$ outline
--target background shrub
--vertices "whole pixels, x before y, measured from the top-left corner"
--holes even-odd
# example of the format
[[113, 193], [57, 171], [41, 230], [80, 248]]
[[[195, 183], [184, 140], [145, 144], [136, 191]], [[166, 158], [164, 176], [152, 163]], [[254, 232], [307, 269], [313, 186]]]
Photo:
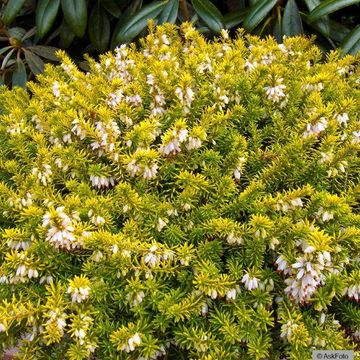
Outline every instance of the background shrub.
[[144, 35], [148, 20], [152, 19], [159, 24], [166, 22], [179, 24], [185, 21], [191, 21], [193, 25], [208, 37], [212, 37], [223, 29], [233, 30], [230, 35], [234, 35], [236, 29], [240, 26], [251, 33], [263, 36], [272, 35], [281, 43], [284, 35], [291, 36], [299, 34], [316, 35], [318, 44], [324, 52], [341, 46], [343, 54], [355, 54], [360, 48], [360, 0], [323, 1], [317, 0], [219, 0], [215, 1], [203, 0], [167, 0], [163, 1], [139, 0], [10, 0], [2, 2], [2, 13], [0, 27], [2, 46], [0, 53], [3, 57], [1, 69], [3, 83], [23, 86], [27, 78], [26, 67], [33, 75], [43, 71], [44, 61], [54, 61], [54, 47], [64, 48], [87, 70], [85, 63], [81, 64], [84, 52], [94, 54], [101, 53], [120, 44], [129, 42], [140, 35]]
[[19, 359], [85, 359], [91, 356], [101, 359], [264, 359], [309, 359], [312, 349], [358, 349], [360, 333], [359, 201], [360, 187], [359, 58], [333, 52], [324, 60], [319, 49], [303, 37], [287, 38], [281, 46], [275, 40], [241, 35], [232, 42], [225, 31], [217, 41], [209, 43], [190, 25], [186, 24], [179, 30], [170, 25], [152, 29], [139, 48], [123, 45], [112, 54], [102, 55], [99, 63], [89, 59], [91, 71], [83, 74], [64, 54], [61, 66], [49, 66], [38, 82], [29, 84], [30, 95], [20, 88], [1, 91], [0, 147], [0, 343], [2, 349], [13, 344], [21, 344]]

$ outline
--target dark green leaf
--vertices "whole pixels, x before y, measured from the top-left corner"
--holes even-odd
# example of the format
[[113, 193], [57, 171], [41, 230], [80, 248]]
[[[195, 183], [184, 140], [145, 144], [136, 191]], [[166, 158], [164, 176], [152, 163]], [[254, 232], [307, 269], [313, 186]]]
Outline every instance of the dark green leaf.
[[309, 11], [310, 12], [320, 4], [322, 2], [319, 0], [304, 0], [305, 3]]
[[[315, 29], [320, 32], [323, 36], [328, 37], [330, 34], [330, 27], [329, 18], [328, 16], [324, 16], [320, 18], [320, 19], [313, 23]], [[320, 4], [320, 0], [305, 0], [305, 2], [309, 11], [310, 12]], [[308, 23], [309, 23], [307, 19], [304, 20]]]
[[194, 9], [199, 16], [212, 31], [216, 32], [220, 32], [224, 27], [222, 14], [220, 12], [214, 4], [208, 0], [192, 0], [192, 2]]
[[58, 57], [55, 54], [55, 52], [59, 50], [58, 48], [49, 46], [35, 45], [36, 46], [31, 46], [27, 48], [29, 50], [46, 59], [53, 61], [59, 61]]
[[36, 75], [43, 72], [44, 68], [44, 63], [42, 59], [38, 56], [30, 51], [26, 50], [24, 51], [25, 55], [25, 59], [32, 73]]
[[60, 4], [60, 0], [39, 0], [36, 10], [36, 20], [37, 32], [40, 38], [46, 35], [53, 25], [57, 15], [59, 8]]
[[77, 37], [81, 38], [84, 34], [86, 29], [87, 21], [87, 5], [86, 0], [61, 0], [62, 9], [64, 14], [64, 19], [68, 26]]
[[78, 64], [81, 69], [87, 72], [88, 72], [92, 69], [90, 69], [88, 61], [84, 60], [85, 61], [82, 61]]
[[277, 2], [277, 0], [262, 0], [258, 2], [252, 7], [247, 15], [244, 20], [243, 26], [246, 30], [251, 31], [259, 24], [272, 9], [275, 5]]
[[16, 60], [12, 58], [13, 59], [10, 59], [7, 63], [7, 67], [11, 67], [10, 66], [15, 64]]
[[14, 48], [10, 50], [6, 55], [2, 61], [1, 68], [1, 70], [5, 69], [6, 66], [9, 65], [9, 60], [14, 52], [15, 50]]
[[230, 29], [242, 23], [246, 16], [248, 12], [248, 9], [241, 9], [243, 10], [234, 11], [227, 13], [223, 18], [224, 20], [224, 24], [226, 29]]
[[25, 34], [21, 39], [21, 41], [24, 41], [29, 38], [36, 34], [36, 27], [31, 28], [33, 29], [28, 30]]
[[312, 22], [317, 20], [324, 16], [325, 16], [345, 7], [356, 4], [360, 3], [360, 0], [326, 0], [324, 1], [323, 1], [311, 11], [308, 18], [309, 22]]
[[158, 23], [161, 24], [168, 22], [169, 23], [175, 23], [178, 15], [179, 0], [169, 0], [163, 10], [160, 14], [158, 18], [159, 19]]
[[121, 14], [121, 10], [119, 6], [117, 5], [116, 1], [112, 0], [101, 0], [101, 4], [108, 12], [110, 14], [117, 18], [119, 18]]
[[61, 32], [62, 23], [61, 25], [52, 31], [51, 32], [47, 38], [46, 42], [45, 42], [46, 44], [50, 43], [60, 36], [60, 30]]
[[12, 46], [7, 46], [5, 47], [0, 49], [0, 55], [1, 55], [7, 51], [8, 50], [12, 48]]
[[296, 0], [288, 0], [287, 4], [286, 4], [282, 21], [282, 31], [284, 35], [290, 36], [294, 36], [303, 33], [303, 27], [301, 18], [298, 7], [295, 1]]
[[140, 32], [146, 28], [149, 19], [153, 19], [157, 17], [161, 12], [164, 8], [168, 1], [157, 2], [157, 1], [145, 6], [138, 11], [131, 17], [127, 21], [123, 22], [121, 18], [117, 25], [113, 35], [112, 42], [112, 48], [121, 43], [129, 42], [141, 33]]
[[134, 15], [137, 11], [141, 9], [143, 0], [134, 0], [136, 1], [131, 1], [129, 6], [126, 9], [121, 16], [120, 20], [126, 21], [130, 16]]
[[92, 9], [89, 22], [89, 26], [88, 30], [90, 39], [95, 48], [101, 52], [104, 52], [107, 48], [109, 43], [110, 35], [110, 22], [108, 18], [108, 15], [101, 6], [95, 5]]
[[20, 11], [24, 4], [25, 4], [26, 0], [9, 0], [5, 8], [5, 10], [2, 19], [5, 24], [8, 25], [13, 21]]
[[321, 4], [321, 0], [304, 0], [307, 7], [309, 11], [310, 12], [311, 12]]
[[60, 37], [63, 47], [66, 48], [72, 43], [75, 37], [75, 35], [70, 29], [67, 25], [65, 21], [63, 21], [60, 32]]
[[331, 39], [337, 42], [342, 42], [347, 35], [348, 35], [351, 30], [343, 24], [331, 20], [329, 21], [330, 27], [331, 28], [330, 35]]
[[25, 87], [26, 82], [27, 80], [27, 76], [25, 67], [22, 60], [19, 57], [16, 61], [15, 66], [15, 71], [13, 72], [12, 79], [12, 86], [16, 86]]
[[209, 28], [206, 26], [201, 26], [196, 29], [201, 33], [206, 34], [210, 34], [211, 32], [210, 28]]
[[282, 43], [283, 41], [282, 23], [281, 15], [280, 14], [277, 18], [275, 23], [274, 24], [273, 31], [273, 35], [278, 43]]
[[360, 51], [360, 25], [359, 25], [353, 29], [344, 39], [340, 45], [342, 55], [348, 54], [355, 55]]
[[26, 32], [26, 30], [22, 28], [18, 27], [13, 27], [8, 30], [9, 36], [15, 39], [20, 40], [25, 36]]

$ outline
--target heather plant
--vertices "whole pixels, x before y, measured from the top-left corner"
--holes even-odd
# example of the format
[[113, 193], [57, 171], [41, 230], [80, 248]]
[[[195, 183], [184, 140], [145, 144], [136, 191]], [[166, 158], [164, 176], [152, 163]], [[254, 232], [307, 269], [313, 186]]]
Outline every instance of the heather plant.
[[134, 40], [145, 35], [149, 18], [160, 25], [166, 23], [179, 24], [188, 21], [210, 39], [224, 29], [229, 29], [232, 36], [240, 26], [250, 33], [265, 37], [272, 34], [281, 44], [284, 36], [304, 34], [316, 36], [316, 42], [324, 52], [340, 47], [343, 54], [356, 54], [360, 49], [360, 0], [172, 0], [10, 0], [2, 0], [0, 4], [0, 83], [22, 86], [35, 75], [43, 71], [44, 62], [57, 62], [57, 57], [53, 55], [57, 47], [66, 50], [80, 67], [87, 70], [87, 64], [81, 61], [83, 53], [89, 53], [93, 56]]
[[19, 359], [273, 359], [310, 359], [312, 349], [353, 349], [359, 357], [360, 321], [360, 216], [359, 212], [360, 138], [360, 55], [341, 57], [339, 50], [329, 53], [326, 60], [312, 41], [303, 37], [286, 38], [281, 46], [272, 38], [265, 40], [239, 32], [236, 40], [230, 40], [225, 30], [215, 42], [208, 42], [188, 23], [179, 28], [169, 25], [150, 29], [150, 34], [138, 45], [124, 45], [101, 57], [99, 62], [89, 59], [90, 71], [83, 74], [63, 53], [61, 66], [48, 65], [36, 83], [28, 83], [30, 94], [23, 89], [1, 90], [0, 143], [0, 350], [16, 345]]

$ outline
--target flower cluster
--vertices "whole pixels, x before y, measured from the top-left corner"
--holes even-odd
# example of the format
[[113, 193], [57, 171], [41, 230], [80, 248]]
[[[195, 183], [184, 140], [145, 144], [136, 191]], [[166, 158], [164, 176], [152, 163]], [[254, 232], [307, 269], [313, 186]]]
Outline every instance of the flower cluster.
[[140, 345], [141, 343], [141, 338], [139, 334], [137, 333], [136, 333], [126, 341], [128, 342], [124, 344], [121, 348], [121, 350], [125, 351], [127, 353], [134, 351], [136, 347]]
[[281, 211], [286, 212], [290, 210], [294, 210], [299, 207], [303, 207], [303, 202], [301, 198], [294, 198], [289, 201], [288, 202], [281, 199], [277, 202], [276, 207], [277, 210]]
[[289, 341], [291, 341], [293, 332], [300, 326], [295, 322], [296, 321], [290, 320], [289, 321], [281, 326], [281, 332], [280, 337], [285, 338]]
[[237, 165], [234, 171], [233, 170], [233, 175], [236, 180], [240, 180], [242, 171], [243, 171], [244, 163], [245, 165], [246, 159], [244, 157], [240, 157], [238, 160]]
[[227, 239], [226, 237], [228, 243], [231, 244], [236, 244], [240, 245], [243, 244], [244, 241], [242, 237], [240, 236], [236, 236], [232, 231], [229, 235], [228, 233]]
[[[84, 314], [81, 314], [77, 317], [75, 317], [72, 323], [72, 328], [74, 337], [77, 338], [78, 341], [80, 345], [84, 345], [87, 334], [93, 322], [93, 318], [89, 316]], [[93, 345], [92, 347], [89, 343], [88, 350], [91, 352], [95, 351], [94, 350]]]
[[26, 255], [26, 252], [14, 252], [14, 260], [15, 268], [7, 275], [2, 275], [0, 278], [0, 284], [4, 283], [7, 284], [11, 284], [26, 283], [31, 279], [35, 279], [39, 277], [39, 271], [35, 268], [35, 264], [30, 265], [31, 261]]
[[96, 215], [92, 209], [91, 208], [88, 212], [88, 216], [93, 224], [97, 226], [101, 226], [105, 224], [106, 220], [101, 216], [100, 215]]
[[98, 151], [98, 156], [102, 156], [104, 153], [108, 153], [112, 155], [112, 159], [116, 162], [118, 158], [118, 154], [113, 154], [115, 149], [115, 143], [120, 133], [119, 127], [115, 121], [111, 121], [107, 124], [101, 121], [96, 123], [95, 131], [97, 140], [91, 144], [91, 148]]
[[322, 207], [320, 207], [316, 213], [317, 214], [315, 214], [318, 219], [320, 219], [320, 221], [325, 222], [332, 220], [334, 218], [334, 214], [331, 212], [327, 210], [326, 210]]
[[279, 271], [282, 271], [287, 277], [285, 280], [286, 287], [284, 292], [287, 294], [293, 299], [300, 303], [308, 302], [319, 285], [323, 284], [325, 278], [324, 274], [332, 270], [331, 254], [326, 251], [318, 251], [312, 246], [307, 246], [303, 241], [302, 246], [304, 249], [304, 253], [302, 256], [297, 258], [295, 263], [290, 264], [280, 255], [276, 261]]
[[326, 129], [328, 124], [328, 120], [324, 117], [321, 117], [315, 124], [310, 124], [309, 122], [306, 126], [306, 130], [303, 134], [303, 138], [304, 136], [305, 138], [313, 135], [317, 136]]
[[92, 184], [92, 186], [99, 189], [102, 188], [106, 188], [112, 186], [116, 185], [115, 184], [114, 178], [111, 176], [106, 176], [90, 175], [90, 180]]
[[145, 295], [144, 291], [139, 291], [138, 293], [132, 294], [128, 293], [126, 297], [132, 307], [139, 305], [143, 300], [145, 296]]
[[346, 288], [346, 292], [347, 296], [351, 299], [353, 299], [358, 302], [360, 301], [360, 283], [359, 279], [360, 271], [358, 270], [351, 273], [352, 277], [349, 282], [347, 287]]
[[175, 91], [176, 96], [177, 96], [180, 101], [184, 106], [184, 109], [185, 113], [191, 112], [190, 111], [191, 105], [194, 98], [195, 93], [194, 92], [190, 87], [187, 87], [184, 91], [182, 88], [178, 87], [177, 87]]
[[254, 289], [257, 289], [259, 285], [259, 279], [254, 276], [252, 276], [248, 273], [244, 275], [242, 279], [242, 283], [243, 283], [246, 289], [250, 291]]
[[36, 167], [32, 169], [31, 173], [36, 177], [39, 182], [45, 186], [49, 184], [51, 181], [51, 177], [53, 173], [52, 174], [51, 166], [47, 164], [43, 164], [41, 168]]
[[83, 277], [75, 277], [74, 279], [70, 281], [70, 284], [67, 290], [68, 293], [71, 294], [72, 302], [76, 302], [79, 303], [87, 299], [90, 293], [90, 281], [87, 279]]
[[164, 95], [161, 90], [155, 83], [155, 79], [153, 75], [148, 73], [147, 78], [147, 84], [151, 86], [149, 92], [154, 95], [153, 96], [152, 101], [150, 105], [151, 113], [154, 116], [163, 115], [165, 112], [164, 105], [165, 107], [166, 103]]
[[175, 129], [173, 130], [169, 133], [165, 135], [164, 139], [163, 144], [160, 148], [160, 152], [165, 155], [173, 154], [174, 156], [177, 152], [181, 152], [181, 144], [185, 142], [188, 136], [188, 130], [184, 128], [179, 128], [181, 129]]
[[320, 81], [319, 83], [309, 84], [305, 84], [301, 87], [302, 89], [303, 90], [311, 92], [312, 91], [319, 91], [323, 90], [324, 87], [322, 83]]
[[72, 214], [72, 216], [66, 215], [64, 207], [57, 207], [56, 209], [46, 213], [43, 217], [42, 227], [48, 228], [46, 240], [53, 244], [57, 248], [61, 248], [72, 249], [83, 246], [82, 245], [83, 236], [89, 235], [85, 232], [80, 235], [75, 235], [75, 225], [79, 220], [77, 214]]
[[157, 164], [146, 165], [140, 164], [142, 163], [137, 163], [136, 159], [132, 159], [127, 166], [127, 169], [130, 175], [134, 177], [141, 174], [144, 179], [151, 179], [156, 177], [158, 166]]
[[115, 49], [115, 59], [114, 57], [115, 68], [112, 68], [111, 72], [109, 77], [110, 79], [119, 77], [125, 83], [127, 83], [131, 81], [132, 77], [130, 72], [132, 68], [134, 68], [135, 63], [133, 59], [129, 59], [128, 56], [128, 51], [127, 46], [128, 45], [124, 44], [119, 47]]
[[278, 78], [277, 80], [276, 78], [276, 83], [273, 87], [269, 86], [264, 87], [265, 93], [268, 99], [276, 103], [280, 102], [282, 100], [286, 97], [286, 95], [284, 91], [286, 87], [283, 83], [282, 84], [283, 80], [282, 78]]
[[45, 315], [48, 319], [45, 324], [45, 328], [54, 328], [54, 326], [62, 338], [63, 334], [64, 336], [64, 330], [67, 324], [66, 321], [66, 314], [60, 312], [60, 309], [53, 309], [55, 310], [51, 310]]

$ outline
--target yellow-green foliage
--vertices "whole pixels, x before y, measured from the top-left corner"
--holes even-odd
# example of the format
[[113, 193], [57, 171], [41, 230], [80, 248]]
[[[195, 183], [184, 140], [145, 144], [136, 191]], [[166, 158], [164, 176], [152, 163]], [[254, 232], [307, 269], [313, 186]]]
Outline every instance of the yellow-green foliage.
[[225, 31], [215, 42], [209, 43], [187, 23], [178, 29], [170, 25], [152, 29], [140, 47], [124, 46], [101, 57], [99, 64], [90, 59], [90, 72], [83, 73], [62, 53], [62, 66], [48, 66], [45, 74], [29, 85], [30, 95], [21, 89], [1, 91], [0, 143], [0, 350], [18, 344], [20, 359], [213, 359], [311, 359], [311, 349], [356, 349], [360, 336], [360, 216], [359, 212], [360, 86], [359, 56], [341, 58], [336, 51], [323, 60], [319, 50], [306, 38], [287, 38], [281, 46], [274, 41], [239, 35], [235, 41], [229, 40]]

